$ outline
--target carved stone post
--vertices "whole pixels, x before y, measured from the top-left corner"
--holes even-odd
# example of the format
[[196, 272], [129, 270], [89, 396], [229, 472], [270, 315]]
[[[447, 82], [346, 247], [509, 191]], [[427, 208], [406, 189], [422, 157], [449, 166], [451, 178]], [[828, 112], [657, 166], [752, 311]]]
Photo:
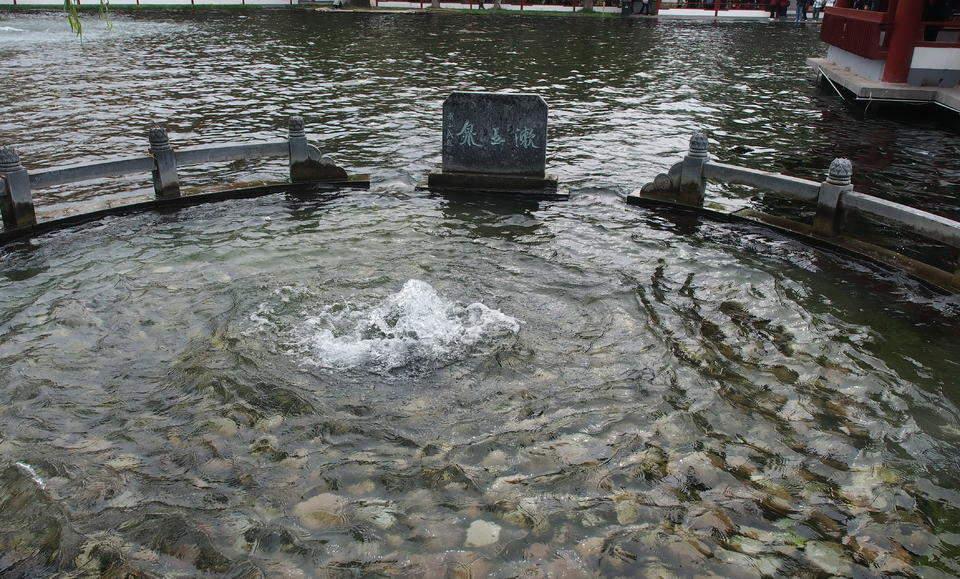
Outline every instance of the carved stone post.
[[667, 173], [661, 173], [651, 182], [644, 185], [640, 191], [628, 196], [628, 200], [644, 198], [663, 202], [688, 205], [698, 207], [703, 206], [706, 181], [704, 177], [704, 166], [709, 160], [708, 140], [705, 134], [698, 132], [691, 135], [688, 152], [684, 159], [670, 167]]
[[702, 207], [704, 198], [706, 181], [703, 176], [703, 165], [709, 161], [709, 148], [707, 135], [698, 131], [690, 137], [688, 153], [681, 163], [677, 195], [677, 203], [699, 207]]
[[36, 220], [28, 173], [20, 162], [19, 156], [13, 147], [0, 147], [0, 210], [5, 228], [28, 226], [35, 224]]
[[288, 132], [290, 177], [291, 182], [302, 182], [307, 180], [304, 174], [304, 169], [308, 164], [309, 158], [308, 143], [305, 134], [303, 117], [298, 116], [293, 116], [289, 118]]
[[835, 158], [830, 164], [826, 181], [822, 183], [819, 192], [817, 208], [813, 223], [813, 230], [815, 234], [830, 236], [835, 235], [839, 229], [838, 216], [843, 194], [854, 189], [851, 183], [852, 171], [852, 164], [849, 159], [841, 158]]
[[155, 193], [158, 198], [174, 198], [180, 196], [180, 189], [175, 154], [171, 147], [166, 129], [161, 127], [151, 127], [148, 132], [150, 147], [150, 153], [154, 160], [154, 168], [152, 172]]
[[349, 180], [348, 173], [327, 157], [321, 155], [320, 151], [314, 146], [308, 143], [305, 134], [303, 117], [294, 116], [289, 118], [289, 130], [288, 137], [290, 160], [290, 180], [294, 183], [342, 183]]

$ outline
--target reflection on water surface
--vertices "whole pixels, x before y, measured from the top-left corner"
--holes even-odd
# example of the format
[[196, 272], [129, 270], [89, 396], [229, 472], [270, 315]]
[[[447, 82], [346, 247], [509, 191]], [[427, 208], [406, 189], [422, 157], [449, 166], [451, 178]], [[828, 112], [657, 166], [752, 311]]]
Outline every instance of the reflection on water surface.
[[[92, 33], [80, 52], [45, 52], [64, 40], [54, 20], [3, 14], [3, 26], [32, 31], [31, 42], [0, 41], [0, 74], [24, 87], [20, 94], [1, 93], [0, 141], [16, 134], [27, 156], [48, 163], [143, 146], [137, 134], [150, 118], [167, 118], [179, 143], [271, 133], [291, 110], [305, 113], [341, 163], [376, 174], [375, 189], [305, 202], [278, 196], [113, 219], [6, 247], [0, 252], [0, 570], [39, 575], [65, 570], [254, 576], [421, 575], [846, 575], [957, 574], [958, 305], [908, 281], [751, 227], [711, 223], [625, 206], [614, 193], [663, 169], [696, 126], [710, 127], [730, 156], [810, 174], [875, 130], [904, 146], [860, 179], [875, 192], [938, 205], [945, 189], [912, 171], [936, 171], [955, 184], [956, 159], [939, 153], [958, 144], [945, 134], [876, 121], [856, 126], [829, 100], [819, 100], [799, 74], [802, 53], [817, 50], [814, 32], [762, 25], [624, 24], [619, 22], [453, 17], [319, 16], [277, 12], [146, 13], [135, 21], [119, 17], [117, 34]], [[441, 198], [415, 192], [412, 185], [438, 158], [439, 102], [450, 89], [508, 87], [542, 91], [553, 107], [552, 165], [577, 192], [567, 203]], [[104, 192], [124, 196], [132, 181], [50, 192], [43, 203], [74, 203]], [[254, 171], [279, 176], [283, 166], [206, 166], [187, 176], [231, 180]]]
[[[0, 80], [18, 90], [0, 92], [0, 142], [18, 145], [29, 168], [145, 152], [147, 126], [158, 121], [168, 127], [174, 147], [240, 139], [272, 139], [284, 133], [289, 114], [303, 114], [308, 130], [335, 159], [391, 189], [404, 188], [421, 180], [440, 160], [440, 112], [442, 100], [453, 90], [517, 90], [541, 93], [550, 106], [549, 169], [568, 184], [627, 192], [650, 180], [677, 159], [693, 130], [704, 130], [713, 138], [719, 159], [820, 180], [834, 156], [853, 159], [857, 189], [959, 218], [960, 136], [933, 121], [918, 125], [874, 119], [857, 121], [833, 92], [818, 92], [803, 59], [825, 52], [816, 28], [763, 23], [623, 22], [618, 19], [488, 18], [464, 15], [326, 14], [293, 10], [114, 11], [112, 32], [91, 19], [80, 47], [59, 13], [7, 12], [0, 14], [0, 25], [24, 32], [0, 32]], [[285, 176], [284, 164], [279, 162], [186, 167], [180, 179], [183, 186]], [[47, 206], [150, 189], [147, 176], [41, 191], [37, 202]], [[715, 191], [743, 198], [742, 189]], [[730, 201], [735, 208], [749, 200]]]

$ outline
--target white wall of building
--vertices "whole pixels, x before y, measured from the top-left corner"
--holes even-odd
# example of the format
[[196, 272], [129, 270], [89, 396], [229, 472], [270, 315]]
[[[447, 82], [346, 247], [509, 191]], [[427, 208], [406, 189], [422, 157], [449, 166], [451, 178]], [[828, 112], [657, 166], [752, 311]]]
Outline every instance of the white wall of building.
[[960, 70], [960, 48], [950, 47], [915, 47], [911, 64], [911, 68], [953, 70]]
[[915, 47], [907, 80], [908, 84], [916, 86], [933, 86], [950, 87], [957, 86], [960, 81], [960, 47]]
[[[714, 11], [710, 9], [669, 8], [660, 9], [659, 16], [664, 17], [695, 18], [714, 18]], [[733, 10], [718, 10], [717, 17], [723, 19], [769, 19], [769, 12], [761, 10], [735, 9]]]
[[883, 69], [885, 64], [885, 60], [871, 60], [844, 50], [832, 45], [828, 47], [827, 59], [839, 65], [849, 69], [852, 72], [869, 80], [879, 81], [882, 77]]

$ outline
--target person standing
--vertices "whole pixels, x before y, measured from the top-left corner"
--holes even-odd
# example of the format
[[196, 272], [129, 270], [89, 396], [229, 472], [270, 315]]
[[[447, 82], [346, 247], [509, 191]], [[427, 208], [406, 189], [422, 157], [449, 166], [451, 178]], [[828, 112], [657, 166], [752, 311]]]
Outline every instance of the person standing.
[[796, 0], [796, 21], [799, 22], [807, 19], [806, 12], [806, 0]]
[[776, 19], [779, 11], [779, 6], [780, 0], [769, 0], [768, 5], [768, 9], [770, 13], [770, 20]]
[[820, 13], [825, 9], [826, 0], [814, 0], [812, 7], [812, 15], [814, 20], [819, 20]]

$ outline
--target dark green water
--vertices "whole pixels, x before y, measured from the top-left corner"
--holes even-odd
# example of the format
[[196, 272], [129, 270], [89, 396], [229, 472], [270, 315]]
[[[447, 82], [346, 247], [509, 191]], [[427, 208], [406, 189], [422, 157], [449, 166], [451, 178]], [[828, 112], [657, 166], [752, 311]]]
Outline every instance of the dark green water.
[[[373, 189], [306, 201], [280, 196], [107, 220], [2, 249], [0, 269], [0, 575], [134, 573], [168, 576], [565, 576], [953, 575], [960, 571], [957, 450], [960, 311], [956, 299], [934, 296], [911, 281], [750, 227], [697, 221], [625, 206], [619, 196], [674, 162], [695, 127], [711, 132], [720, 158], [815, 177], [835, 154], [854, 157], [862, 190], [954, 212], [957, 137], [933, 127], [912, 128], [884, 120], [859, 124], [804, 76], [803, 57], [821, 50], [814, 31], [762, 24], [624, 24], [619, 21], [323, 14], [281, 11], [119, 14], [111, 34], [93, 27], [79, 48], [57, 15], [2, 13], [0, 36], [0, 82], [19, 89], [0, 93], [0, 141], [17, 143], [30, 166], [144, 150], [143, 128], [163, 118], [177, 143], [278, 136], [289, 113], [303, 113], [322, 149], [355, 171], [373, 173]], [[575, 192], [568, 203], [444, 198], [414, 191], [414, 185], [439, 158], [439, 105], [449, 90], [512, 88], [541, 92], [551, 105], [549, 165]], [[131, 195], [145, 183], [121, 179], [39, 194], [47, 208]], [[283, 176], [282, 163], [200, 167], [185, 174], [195, 184]]]

